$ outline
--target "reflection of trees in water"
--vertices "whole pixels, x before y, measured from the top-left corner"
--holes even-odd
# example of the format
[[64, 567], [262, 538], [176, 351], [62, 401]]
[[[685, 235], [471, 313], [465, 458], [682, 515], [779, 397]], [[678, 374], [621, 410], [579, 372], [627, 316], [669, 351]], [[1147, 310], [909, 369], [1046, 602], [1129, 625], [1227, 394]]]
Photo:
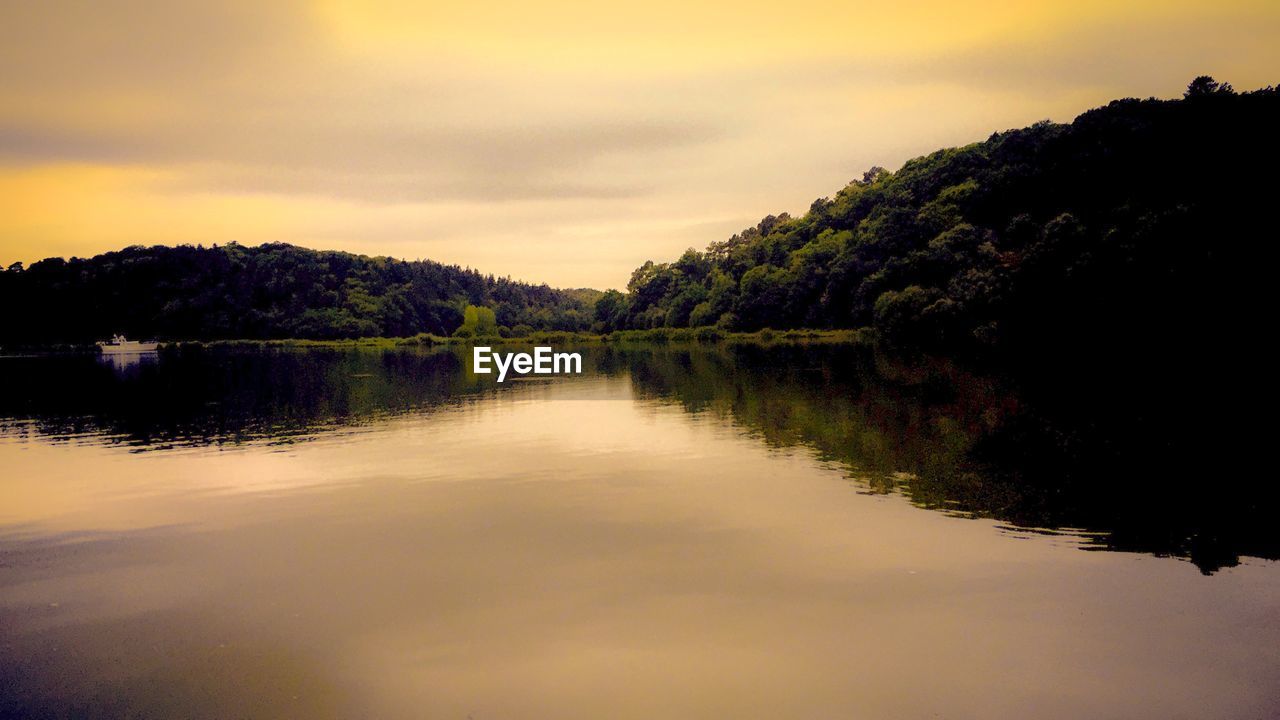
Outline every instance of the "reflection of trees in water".
[[1216, 487], [1208, 482], [1240, 428], [1189, 391], [1170, 397], [1168, 382], [1145, 369], [1142, 383], [1133, 375], [1097, 377], [1060, 368], [1045, 382], [983, 378], [945, 363], [901, 363], [852, 347], [743, 346], [714, 351], [670, 349], [622, 351], [641, 394], [672, 398], [691, 412], [710, 412], [742, 425], [772, 446], [812, 446], [823, 458], [841, 463], [869, 492], [901, 492], [918, 506], [959, 514], [994, 518], [1026, 528], [1073, 528], [1106, 533], [1092, 547], [1189, 557], [1205, 572], [1236, 564], [1240, 554], [1280, 559], [1280, 532], [1269, 520], [1275, 492], [1267, 483], [1244, 479]]
[[[1234, 564], [1240, 554], [1280, 558], [1279, 532], [1267, 522], [1275, 491], [1257, 476], [1240, 473], [1229, 483], [1219, 479], [1232, 459], [1224, 449], [1241, 443], [1237, 423], [1204, 402], [1182, 377], [1179, 394], [1168, 393], [1173, 381], [1138, 369], [1151, 383], [1135, 383], [1135, 373], [1114, 372], [1099, 378], [1058, 368], [1045, 383], [981, 377], [944, 363], [902, 363], [850, 345], [697, 346], [596, 346], [583, 351], [588, 374], [630, 376], [637, 394], [729, 420], [774, 447], [806, 446], [843, 467], [867, 492], [900, 492], [918, 506], [957, 514], [994, 518], [1027, 528], [1079, 528], [1107, 533], [1094, 546], [1189, 557], [1206, 571]], [[20, 421], [9, 432], [33, 431], [57, 439], [84, 433], [144, 449], [266, 440], [283, 443], [329, 427], [367, 423], [389, 415], [448, 407], [463, 399], [516, 391], [523, 383], [495, 383], [467, 374], [465, 349], [426, 350], [182, 351], [119, 369], [88, 357], [4, 358], [7, 391], [0, 395], [0, 416]]]
[[206, 445], [261, 439], [283, 441], [330, 426], [363, 423], [378, 417], [433, 407], [480, 391], [480, 385], [461, 371], [462, 359], [453, 352], [247, 351], [187, 351], [165, 353], [159, 361], [116, 367], [85, 357], [5, 358], [9, 374], [21, 377], [0, 400], [0, 415], [29, 421], [38, 433], [58, 437], [87, 433], [105, 434], [113, 440], [147, 449], [177, 445]]

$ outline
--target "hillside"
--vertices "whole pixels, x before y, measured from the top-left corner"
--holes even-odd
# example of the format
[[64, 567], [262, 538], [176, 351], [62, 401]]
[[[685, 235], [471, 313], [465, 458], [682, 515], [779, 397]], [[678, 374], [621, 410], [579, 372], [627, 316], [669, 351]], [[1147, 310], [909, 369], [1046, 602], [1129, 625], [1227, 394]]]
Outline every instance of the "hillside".
[[424, 332], [448, 334], [461, 325], [466, 304], [490, 306], [500, 327], [567, 330], [716, 326], [733, 330], [805, 328], [871, 328], [885, 345], [956, 355], [1003, 356], [1026, 362], [1110, 349], [1160, 351], [1192, 343], [1203, 351], [1254, 334], [1263, 318], [1271, 256], [1273, 181], [1266, 176], [1280, 159], [1273, 128], [1280, 127], [1280, 94], [1272, 87], [1243, 94], [1203, 76], [1191, 84], [1182, 100], [1119, 100], [1081, 115], [1070, 124], [1040, 123], [909, 161], [894, 173], [875, 167], [831, 197], [816, 200], [804, 216], [770, 215], [752, 228], [666, 263], [647, 262], [633, 273], [626, 292], [539, 287], [439, 263], [316, 251], [283, 244], [128, 248], [86, 259], [49, 259], [0, 271], [0, 298], [11, 311], [0, 329], [0, 345], [84, 342], [113, 334], [170, 339], [403, 336]]
[[9, 310], [0, 331], [0, 345], [88, 342], [120, 332], [134, 338], [189, 339], [252, 338], [338, 338], [368, 336], [407, 336], [425, 332], [447, 335], [461, 325], [466, 304], [492, 306], [500, 325], [575, 331], [589, 324], [595, 290], [560, 291], [544, 285], [532, 285], [428, 261], [406, 261], [336, 252], [321, 252], [280, 243], [249, 247], [232, 244], [212, 247], [132, 247], [86, 259], [46, 259], [25, 268], [16, 264], [0, 272], [0, 299]]
[[739, 330], [804, 327], [873, 328], [886, 344], [952, 353], [1052, 353], [1109, 343], [1131, 347], [1232, 338], [1260, 309], [1273, 236], [1274, 181], [1265, 177], [1277, 164], [1276, 127], [1280, 127], [1280, 94], [1273, 87], [1241, 94], [1204, 76], [1191, 84], [1182, 100], [1118, 100], [1063, 124], [1045, 122], [909, 161], [897, 173], [875, 168], [830, 197], [817, 200], [802, 217], [770, 216], [729, 239], [663, 264], [649, 262], [634, 271], [626, 293], [608, 292], [596, 308], [597, 328], [716, 326]]

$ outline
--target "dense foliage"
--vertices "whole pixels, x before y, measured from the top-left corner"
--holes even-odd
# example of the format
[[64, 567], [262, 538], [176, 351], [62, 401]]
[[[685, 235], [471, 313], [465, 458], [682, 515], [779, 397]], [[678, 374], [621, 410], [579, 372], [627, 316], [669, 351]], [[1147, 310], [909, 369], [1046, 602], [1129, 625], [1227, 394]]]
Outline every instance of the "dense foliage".
[[874, 327], [888, 344], [953, 352], [1051, 352], [1081, 343], [1097, 349], [1099, 341], [1140, 342], [1232, 331], [1231, 324], [1262, 308], [1261, 274], [1269, 248], [1272, 181], [1261, 179], [1280, 160], [1274, 132], [1280, 125], [1280, 93], [1271, 88], [1241, 94], [1204, 76], [1191, 83], [1183, 100], [1121, 100], [1083, 114], [1070, 124], [1039, 123], [1028, 128], [994, 134], [986, 141], [910, 160], [895, 174], [876, 167], [829, 198], [818, 199], [803, 217], [772, 216], [701, 253], [691, 249], [673, 263], [646, 263], [633, 273], [626, 293], [607, 292], [596, 305], [596, 329], [717, 326], [738, 330], [805, 327]]
[[[772, 216], [701, 253], [691, 249], [672, 263], [647, 262], [633, 273], [626, 291], [552, 290], [427, 261], [410, 262], [271, 244], [258, 247], [134, 247], [87, 259], [52, 259], [0, 271], [0, 297], [11, 310], [0, 329], [0, 345], [82, 342], [115, 334], [172, 339], [404, 336], [420, 333], [524, 335], [535, 330], [597, 330], [708, 327], [749, 331], [764, 328], [873, 328], [885, 344], [957, 354], [1004, 355], [1023, 361], [1091, 352], [1104, 346], [1169, 350], [1193, 334], [1199, 348], [1214, 347], [1217, 340], [1253, 335], [1266, 318], [1273, 183], [1264, 176], [1280, 159], [1273, 128], [1280, 126], [1280, 92], [1270, 88], [1243, 94], [1204, 76], [1193, 81], [1182, 100], [1121, 100], [1083, 114], [1070, 124], [1041, 123], [910, 161], [894, 174], [876, 167], [829, 198], [817, 199], [803, 217]], [[468, 305], [478, 314], [465, 324]]]
[[472, 270], [426, 261], [404, 261], [338, 252], [321, 252], [279, 243], [250, 247], [231, 244], [218, 247], [132, 247], [86, 259], [53, 258], [0, 271], [0, 298], [9, 310], [0, 329], [0, 345], [86, 342], [120, 333], [136, 338], [193, 339], [296, 337], [321, 339], [368, 336], [408, 336], [423, 332], [446, 336], [462, 325], [467, 305], [486, 307], [490, 323], [548, 330], [579, 330], [589, 325], [596, 291], [565, 291], [484, 275]]

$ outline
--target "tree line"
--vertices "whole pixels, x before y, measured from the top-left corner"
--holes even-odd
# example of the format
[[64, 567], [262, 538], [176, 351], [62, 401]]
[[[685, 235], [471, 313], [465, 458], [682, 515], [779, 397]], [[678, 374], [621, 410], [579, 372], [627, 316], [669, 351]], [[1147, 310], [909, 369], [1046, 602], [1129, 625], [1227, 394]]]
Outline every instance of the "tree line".
[[713, 326], [744, 332], [764, 328], [872, 328], [885, 344], [958, 353], [1048, 353], [1106, 341], [1127, 345], [1234, 332], [1263, 306], [1274, 227], [1272, 216], [1278, 148], [1274, 129], [1280, 126], [1280, 95], [1274, 87], [1242, 93], [1205, 75], [1192, 82], [1181, 100], [1125, 99], [1084, 113], [1069, 124], [1043, 122], [912, 160], [895, 173], [876, 166], [829, 198], [816, 199], [804, 216], [772, 215], [702, 252], [690, 249], [672, 262], [647, 262], [632, 273], [626, 292], [607, 291], [595, 305], [596, 329]]
[[249, 247], [233, 243], [219, 246], [133, 247], [88, 258], [49, 258], [25, 267], [17, 263], [0, 272], [0, 297], [8, 311], [0, 330], [0, 345], [31, 345], [90, 342], [119, 332], [133, 338], [188, 339], [231, 339], [401, 337], [424, 333], [448, 335], [463, 325], [468, 306], [485, 307], [495, 325], [543, 330], [584, 330], [590, 326], [597, 291], [559, 290], [429, 261], [407, 261], [337, 252], [317, 251], [280, 243]]
[[1120, 348], [1166, 348], [1192, 337], [1199, 348], [1253, 333], [1268, 319], [1275, 180], [1269, 179], [1280, 157], [1280, 95], [1274, 87], [1241, 93], [1204, 75], [1191, 82], [1181, 100], [1118, 100], [1061, 125], [1046, 121], [908, 161], [896, 173], [874, 167], [830, 197], [817, 199], [803, 216], [773, 215], [701, 252], [691, 248], [673, 262], [647, 262], [633, 272], [625, 291], [557, 290], [436, 263], [311, 250], [283, 244], [128, 248], [86, 259], [50, 259], [0, 270], [0, 299], [10, 311], [0, 327], [0, 345], [86, 342], [118, 333], [163, 339], [403, 337], [420, 334], [521, 335], [537, 330], [610, 332], [629, 329], [714, 327], [735, 331], [805, 328], [869, 328], [886, 345], [956, 354], [1011, 355], [1023, 361], [1089, 352], [1108, 343]]

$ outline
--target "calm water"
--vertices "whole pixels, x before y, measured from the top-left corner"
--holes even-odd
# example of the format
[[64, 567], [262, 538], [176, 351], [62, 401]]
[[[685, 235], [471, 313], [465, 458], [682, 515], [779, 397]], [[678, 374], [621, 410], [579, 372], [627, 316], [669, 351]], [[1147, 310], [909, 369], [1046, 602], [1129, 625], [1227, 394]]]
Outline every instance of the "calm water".
[[902, 367], [848, 347], [590, 350], [585, 376], [504, 383], [470, 377], [452, 352], [187, 352], [126, 364], [71, 357], [0, 358], [5, 384], [0, 404], [0, 714], [9, 717], [602, 718], [1272, 718], [1280, 716], [1280, 568], [1270, 510], [1245, 491], [1196, 492], [1201, 483], [1178, 474], [1223, 464], [1220, 451], [1203, 467], [1152, 425], [1136, 432], [1123, 409], [1070, 410], [1035, 391], [938, 367]]

